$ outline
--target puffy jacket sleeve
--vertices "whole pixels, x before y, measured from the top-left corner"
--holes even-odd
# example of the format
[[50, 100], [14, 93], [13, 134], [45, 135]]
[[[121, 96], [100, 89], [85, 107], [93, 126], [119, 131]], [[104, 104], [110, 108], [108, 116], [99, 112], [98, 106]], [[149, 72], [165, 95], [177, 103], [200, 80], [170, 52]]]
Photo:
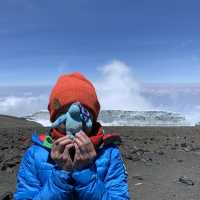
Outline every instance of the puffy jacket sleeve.
[[34, 155], [34, 147], [31, 147], [26, 153], [21, 162], [18, 174], [17, 181], [17, 185], [16, 192], [14, 195], [14, 199], [19, 200], [17, 199], [24, 200], [43, 200], [41, 199], [50, 200], [62, 200], [60, 199], [71, 200], [72, 198], [72, 187], [69, 183], [70, 179], [70, 175], [69, 172], [64, 171], [56, 169], [56, 167], [53, 168], [52, 172], [49, 176], [47, 181], [46, 181], [45, 185], [41, 185], [41, 184], [37, 176], [37, 169], [36, 165], [37, 159]]
[[125, 169], [123, 161], [121, 157], [119, 149], [115, 147], [115, 148], [112, 149], [110, 156], [110, 164], [106, 175], [104, 181], [100, 180], [99, 176], [98, 178], [97, 170], [95, 165], [91, 166], [89, 169], [85, 169], [81, 171], [74, 172], [72, 176], [75, 179], [76, 183], [75, 189], [79, 199], [86, 200], [86, 199], [95, 200], [128, 200], [129, 198], [128, 186], [127, 179], [127, 173]]

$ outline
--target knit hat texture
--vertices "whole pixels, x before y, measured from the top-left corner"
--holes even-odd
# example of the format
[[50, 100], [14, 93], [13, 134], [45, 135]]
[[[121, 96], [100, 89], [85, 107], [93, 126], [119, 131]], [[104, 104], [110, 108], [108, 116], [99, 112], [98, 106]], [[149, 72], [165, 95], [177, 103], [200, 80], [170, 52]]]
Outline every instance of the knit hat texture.
[[63, 109], [67, 106], [75, 102], [79, 102], [84, 106], [89, 109], [92, 113], [95, 121], [96, 121], [100, 110], [100, 106], [96, 93], [96, 91], [93, 85], [85, 76], [78, 72], [74, 72], [76, 73], [61, 75], [58, 79], [55, 85], [53, 86], [49, 99], [48, 109], [50, 114], [50, 120], [51, 122], [55, 121], [56, 116], [59, 112], [59, 111]]

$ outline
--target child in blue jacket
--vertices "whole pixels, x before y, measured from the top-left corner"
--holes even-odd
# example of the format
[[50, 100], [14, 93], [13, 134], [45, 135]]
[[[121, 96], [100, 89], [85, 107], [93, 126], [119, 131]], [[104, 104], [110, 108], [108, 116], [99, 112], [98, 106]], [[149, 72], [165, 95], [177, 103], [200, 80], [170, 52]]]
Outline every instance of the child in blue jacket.
[[34, 134], [32, 137], [33, 144], [26, 152], [21, 162], [18, 174], [16, 191], [14, 195], [14, 199], [35, 200], [70, 200], [74, 199], [79, 200], [109, 200], [113, 199], [118, 200], [125, 200], [129, 199], [127, 179], [127, 174], [121, 156], [120, 151], [116, 145], [121, 139], [116, 135], [108, 134], [104, 134], [101, 125], [96, 121], [100, 110], [100, 107], [94, 86], [81, 73], [71, 73], [73, 74], [62, 75], [57, 81], [51, 92], [49, 100], [48, 108], [50, 115], [52, 126], [49, 132], [44, 134]]

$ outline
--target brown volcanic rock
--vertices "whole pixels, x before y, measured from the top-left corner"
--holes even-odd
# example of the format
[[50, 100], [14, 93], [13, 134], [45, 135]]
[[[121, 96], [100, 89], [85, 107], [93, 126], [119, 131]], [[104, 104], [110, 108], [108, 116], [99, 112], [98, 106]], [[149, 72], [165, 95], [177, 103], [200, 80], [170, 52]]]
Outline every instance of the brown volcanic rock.
[[21, 159], [25, 151], [31, 144], [31, 136], [33, 132], [37, 131], [42, 132], [46, 130], [40, 125], [40, 124], [26, 120], [26, 119], [9, 116], [4, 115], [0, 115], [0, 196], [0, 200], [3, 199], [11, 199], [12, 197], [11, 192], [15, 191], [15, 186], [17, 169], [19, 165]]
[[[110, 133], [115, 132], [121, 135], [123, 143], [121, 146], [122, 154], [126, 164], [129, 176], [129, 188], [132, 199], [151, 200], [169, 200], [189, 200], [187, 199], [200, 200], [200, 195], [199, 191], [200, 183], [200, 128], [196, 127], [128, 127], [106, 127], [104, 131]], [[10, 125], [6, 127], [6, 123], [8, 124], [7, 118], [0, 119], [0, 124], [5, 125], [0, 127], [0, 195], [8, 196], [5, 198], [10, 198], [10, 193], [5, 192], [14, 192], [15, 190], [16, 175], [20, 160], [26, 150], [31, 144], [31, 136], [34, 131], [43, 132], [47, 129], [31, 122], [29, 126], [21, 119], [16, 119], [8, 117], [10, 121]], [[179, 181], [181, 177], [187, 177], [194, 182], [194, 185], [188, 185]]]
[[36, 127], [40, 126], [38, 127], [43, 126], [38, 123], [26, 120], [25, 118], [20, 118], [12, 116], [2, 115], [0, 115], [0, 128], [6, 127], [4, 128], [18, 127], [22, 127], [20, 128], [27, 127]]
[[[123, 143], [121, 147], [122, 151], [122, 155], [126, 163], [127, 169], [129, 176], [129, 188], [132, 199], [151, 200], [186, 200], [191, 199], [196, 200], [200, 200], [200, 194], [199, 190], [200, 184], [200, 172], [199, 168], [200, 164], [200, 127], [109, 127], [105, 129], [109, 132], [118, 132], [122, 137]], [[186, 177], [194, 183], [194, 185], [185, 184], [179, 181], [181, 177]]]

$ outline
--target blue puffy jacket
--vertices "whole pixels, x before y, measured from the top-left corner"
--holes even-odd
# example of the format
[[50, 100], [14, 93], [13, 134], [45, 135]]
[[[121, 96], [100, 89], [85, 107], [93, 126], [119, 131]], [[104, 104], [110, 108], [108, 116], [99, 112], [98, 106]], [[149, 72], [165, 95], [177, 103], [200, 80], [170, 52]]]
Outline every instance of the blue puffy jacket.
[[21, 162], [17, 179], [17, 189], [13, 199], [28, 200], [28, 199], [35, 200], [71, 200], [75, 199], [88, 200], [125, 200], [129, 199], [127, 179], [127, 174], [118, 147], [110, 145], [102, 148], [98, 151], [98, 155], [94, 163], [86, 169], [78, 170], [71, 172], [58, 169], [55, 164], [51, 159], [49, 155], [49, 150], [41, 145], [34, 136], [34, 143], [26, 152]]

